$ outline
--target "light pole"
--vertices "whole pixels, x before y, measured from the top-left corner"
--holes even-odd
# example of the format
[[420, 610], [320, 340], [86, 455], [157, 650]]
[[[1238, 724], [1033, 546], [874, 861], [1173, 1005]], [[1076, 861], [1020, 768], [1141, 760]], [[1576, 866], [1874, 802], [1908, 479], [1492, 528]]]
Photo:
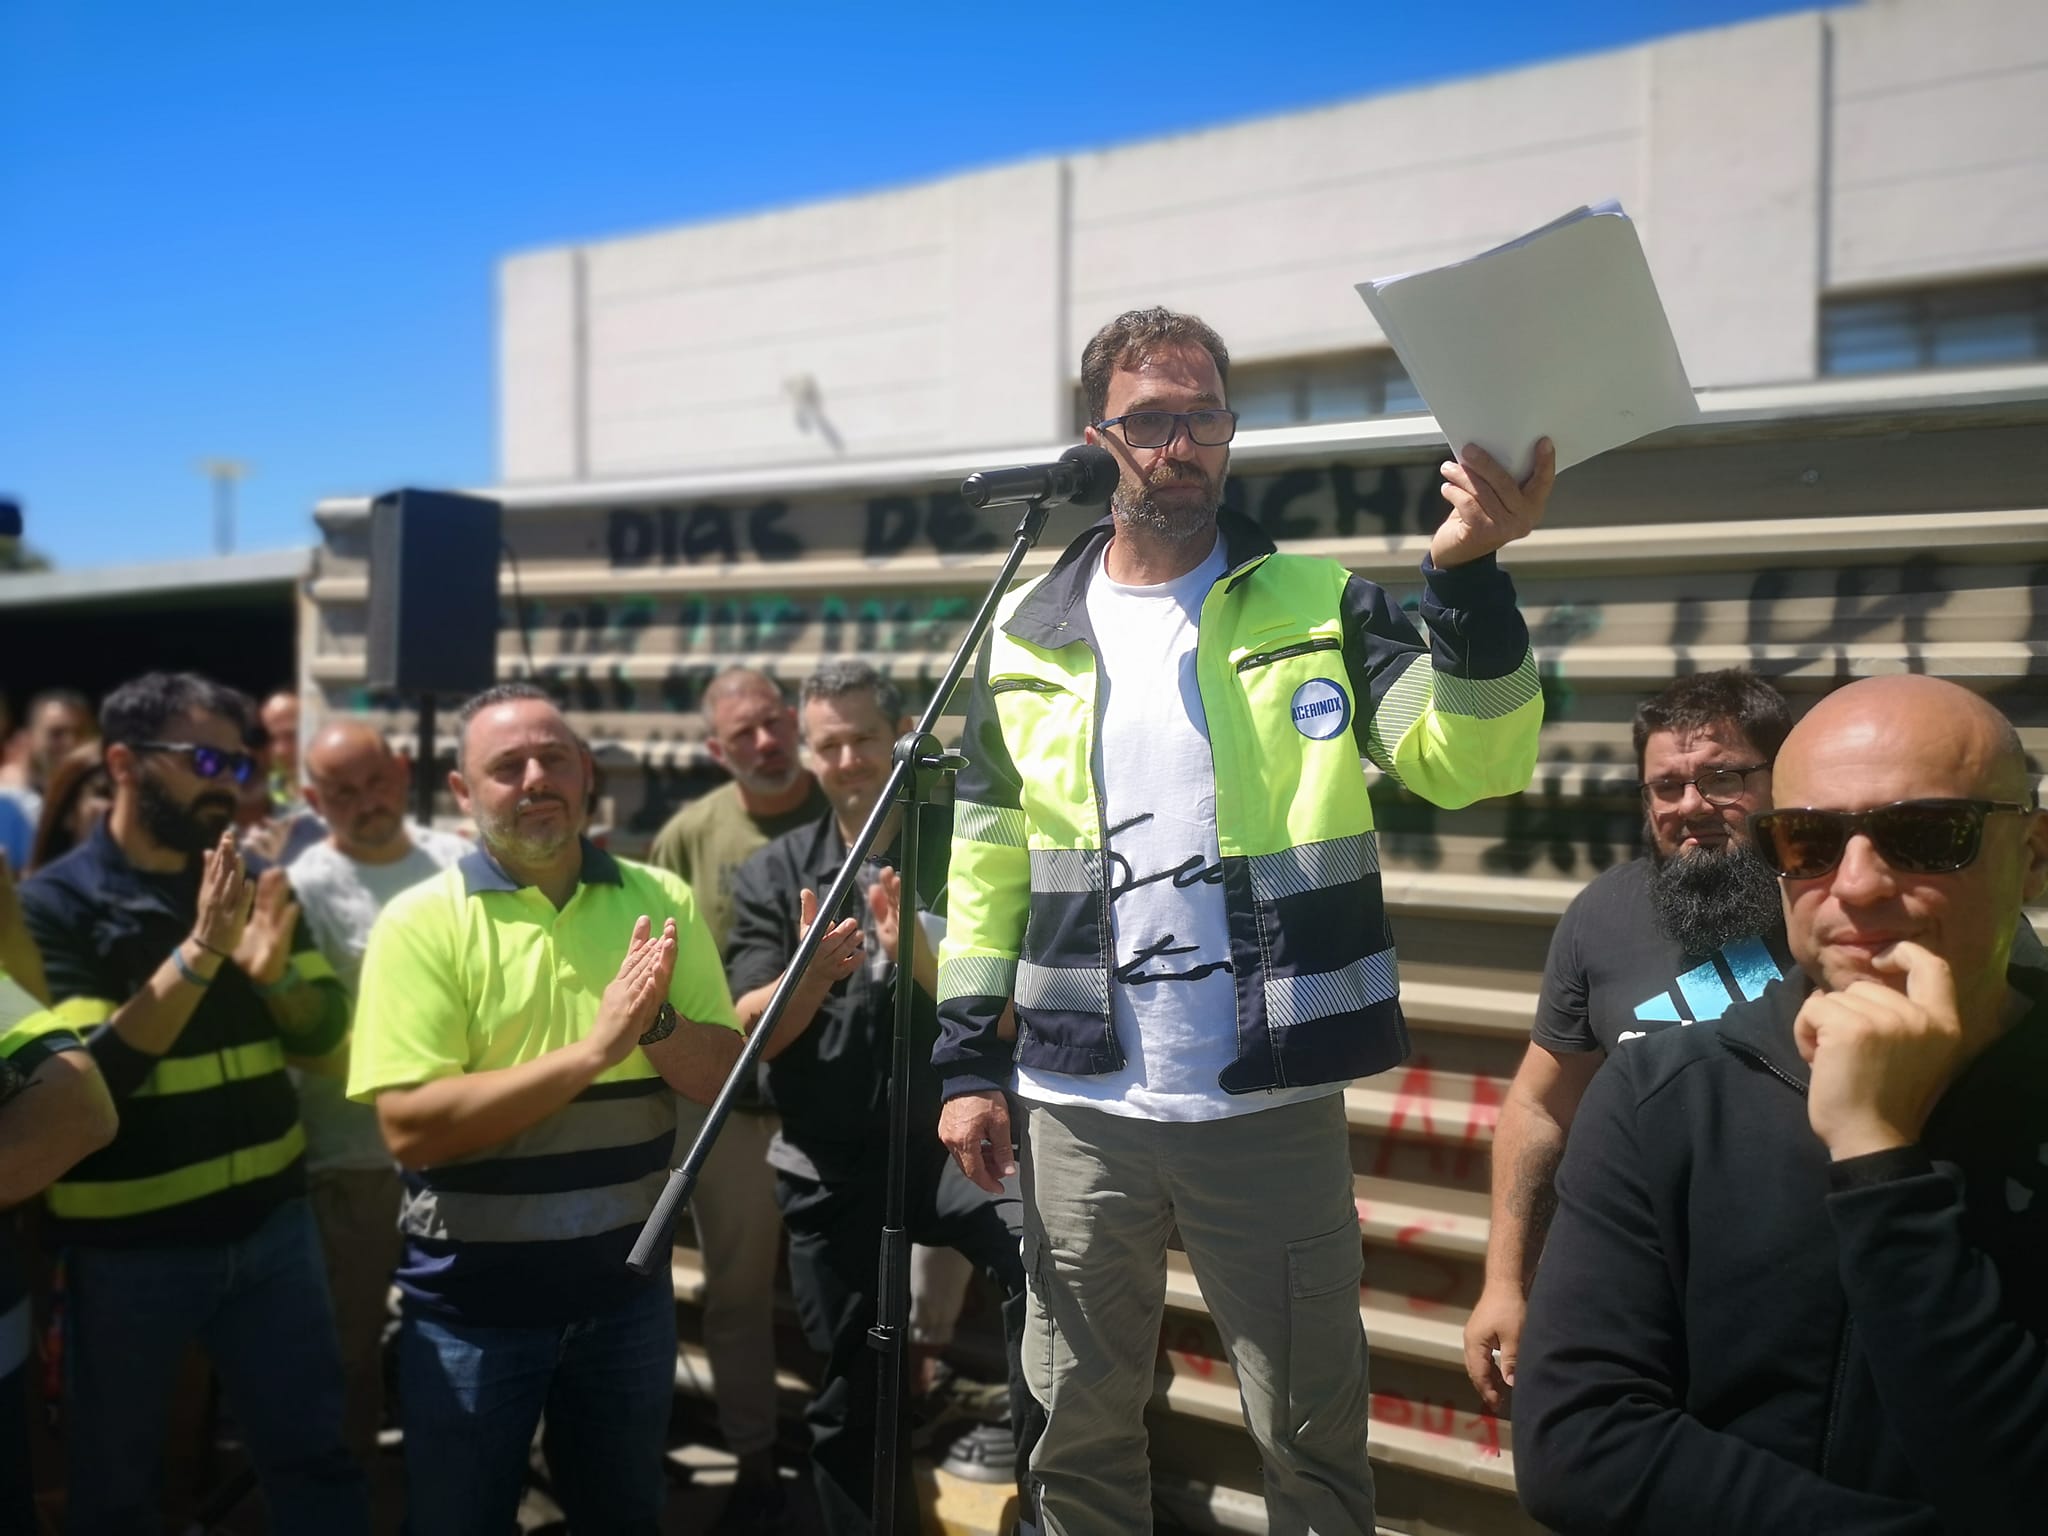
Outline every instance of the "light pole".
[[213, 497], [214, 548], [217, 556], [233, 553], [236, 535], [236, 486], [248, 474], [250, 467], [245, 461], [226, 459], [208, 459], [200, 461], [200, 470], [212, 483]]

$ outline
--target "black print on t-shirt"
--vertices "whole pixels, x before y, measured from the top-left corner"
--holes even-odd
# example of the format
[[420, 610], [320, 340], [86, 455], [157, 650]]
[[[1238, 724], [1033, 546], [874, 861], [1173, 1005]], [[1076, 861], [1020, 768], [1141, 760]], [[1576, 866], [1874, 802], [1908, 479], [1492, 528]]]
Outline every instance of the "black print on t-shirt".
[[[1192, 855], [1178, 865], [1139, 878], [1127, 859], [1112, 848], [1107, 855], [1109, 866], [1109, 897], [1112, 902], [1131, 891], [1170, 878], [1178, 890], [1205, 883], [1220, 884], [1223, 878], [1220, 862], [1205, 865], [1201, 855]], [[1128, 986], [1160, 982], [1200, 980], [1216, 972], [1230, 973], [1235, 969], [1229, 960], [1206, 963], [1185, 971], [1146, 973], [1143, 968], [1150, 960], [1195, 952], [1198, 946], [1177, 944], [1177, 935], [1170, 933], [1139, 949], [1131, 960], [1115, 968], [1117, 982]], [[1109, 840], [1152, 819], [1153, 813], [1143, 813], [1109, 829]]]
[[1200, 980], [1213, 973], [1234, 971], [1232, 963], [1228, 960], [1205, 963], [1187, 971], [1146, 973], [1141, 968], [1151, 959], [1195, 952], [1196, 945], [1175, 945], [1176, 935], [1169, 934], [1140, 949], [1128, 963], [1118, 966], [1115, 974], [1118, 981], [1126, 986], [1159, 982]]

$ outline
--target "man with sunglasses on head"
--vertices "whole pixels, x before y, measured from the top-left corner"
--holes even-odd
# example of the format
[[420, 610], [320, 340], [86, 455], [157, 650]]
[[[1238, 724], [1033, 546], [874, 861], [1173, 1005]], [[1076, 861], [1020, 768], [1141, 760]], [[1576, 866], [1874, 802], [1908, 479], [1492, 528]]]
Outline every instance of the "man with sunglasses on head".
[[1778, 874], [1795, 972], [1705, 1030], [1670, 1030], [1617, 1052], [1586, 1093], [1557, 1179], [1558, 1211], [1533, 1291], [1514, 1403], [1517, 1480], [1526, 1507], [1546, 1525], [1565, 1532], [2014, 1532], [2039, 1529], [2048, 1493], [2048, 970], [2014, 957], [2023, 908], [2048, 889], [2048, 829], [2017, 733], [1984, 699], [1946, 680], [1903, 675], [1854, 683], [1821, 701], [1788, 736], [1775, 766], [1775, 809], [1750, 818], [1759, 853]]
[[116, 1138], [48, 1187], [46, 1236], [67, 1258], [66, 1389], [67, 1529], [75, 1536], [157, 1529], [166, 1410], [188, 1352], [196, 1343], [210, 1359], [281, 1532], [365, 1533], [369, 1524], [367, 1482], [342, 1442], [342, 1370], [313, 1217], [305, 1200], [304, 1137], [286, 1058], [325, 1059], [341, 1045], [349, 1023], [346, 997], [301, 924], [282, 870], [249, 878], [230, 836], [237, 791], [257, 770], [242, 744], [243, 706], [235, 693], [197, 674], [151, 673], [113, 691], [100, 712], [114, 805], [87, 840], [25, 883], [20, 899], [60, 1015], [80, 1027], [120, 1115]]
[[[1216, 332], [1195, 318], [1156, 308], [1121, 315], [1090, 340], [1081, 360], [1092, 442], [1109, 449], [1122, 469], [1109, 514], [1067, 548], [1048, 575], [1009, 594], [979, 659], [968, 708], [951, 862], [952, 922], [940, 955], [942, 1136], [969, 1176], [990, 1192], [1021, 1163], [1028, 1296], [1025, 1372], [1051, 1419], [1029, 1463], [1047, 1533], [1126, 1536], [1152, 1527], [1144, 1406], [1152, 1394], [1170, 1234], [1175, 1228], [1231, 1354], [1275, 1529], [1364, 1534], [1375, 1530], [1359, 1236], [1342, 1088], [1408, 1053], [1362, 756], [1414, 793], [1448, 808], [1527, 787], [1542, 709], [1527, 631], [1495, 552], [1540, 521], [1555, 471], [1547, 442], [1524, 484], [1473, 448], [1442, 468], [1449, 510], [1422, 563], [1424, 639], [1388, 592], [1330, 560], [1280, 552], [1253, 522], [1221, 507], [1236, 419], [1226, 400], [1228, 354]], [[1014, 996], [1015, 1040], [998, 1026]]]
[[1552, 937], [1529, 1048], [1504, 1099], [1493, 1139], [1491, 1214], [1485, 1286], [1464, 1330], [1466, 1372], [1489, 1409], [1501, 1412], [1514, 1382], [1528, 1291], [1554, 1205], [1553, 1180], [1577, 1106], [1607, 1053], [1653, 1032], [1712, 1020], [1790, 970], [1775, 875], [1758, 856], [1748, 826], [1750, 815], [1770, 808], [1771, 764], [1793, 721], [1785, 700], [1771, 685], [1743, 669], [1683, 676], [1637, 707], [1631, 729], [1644, 816], [1645, 856], [1603, 871], [1571, 901]]

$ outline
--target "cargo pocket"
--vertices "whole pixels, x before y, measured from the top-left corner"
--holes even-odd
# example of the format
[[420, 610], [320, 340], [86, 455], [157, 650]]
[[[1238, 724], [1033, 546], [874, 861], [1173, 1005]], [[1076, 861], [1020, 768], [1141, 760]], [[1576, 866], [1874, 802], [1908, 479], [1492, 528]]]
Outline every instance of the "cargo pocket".
[[1290, 1444], [1313, 1460], [1339, 1457], [1364, 1446], [1369, 1398], [1365, 1344], [1359, 1310], [1362, 1255], [1356, 1221], [1348, 1221], [1337, 1230], [1287, 1244], [1289, 1292], [1286, 1423], [1274, 1426], [1276, 1442]]

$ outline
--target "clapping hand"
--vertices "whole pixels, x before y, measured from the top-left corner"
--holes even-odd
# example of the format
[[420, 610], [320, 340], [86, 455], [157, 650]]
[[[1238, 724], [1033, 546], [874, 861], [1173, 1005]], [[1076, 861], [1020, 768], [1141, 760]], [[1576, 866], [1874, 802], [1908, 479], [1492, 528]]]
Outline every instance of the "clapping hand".
[[666, 919], [660, 937], [653, 937], [649, 918], [643, 915], [636, 920], [626, 954], [615, 977], [602, 994], [589, 1038], [599, 1051], [606, 1070], [624, 1061], [650, 1026], [672, 983], [677, 951], [674, 919]]
[[[805, 982], [822, 994], [861, 967], [864, 941], [857, 919], [847, 916], [826, 930], [805, 974]], [[818, 920], [819, 904], [816, 894], [806, 887], [800, 894], [799, 945]]]
[[245, 868], [230, 831], [223, 833], [215, 848], [204, 855], [196, 918], [190, 937], [195, 944], [224, 958], [235, 957], [251, 917], [256, 891], [247, 880]]
[[294, 933], [301, 908], [292, 898], [288, 877], [283, 869], [273, 867], [262, 872], [256, 882], [240, 939], [231, 952], [235, 963], [253, 982], [265, 987], [276, 985], [289, 965]]
[[884, 867], [866, 892], [867, 905], [874, 921], [878, 943], [891, 963], [898, 961], [901, 901], [901, 877], [895, 869]]

